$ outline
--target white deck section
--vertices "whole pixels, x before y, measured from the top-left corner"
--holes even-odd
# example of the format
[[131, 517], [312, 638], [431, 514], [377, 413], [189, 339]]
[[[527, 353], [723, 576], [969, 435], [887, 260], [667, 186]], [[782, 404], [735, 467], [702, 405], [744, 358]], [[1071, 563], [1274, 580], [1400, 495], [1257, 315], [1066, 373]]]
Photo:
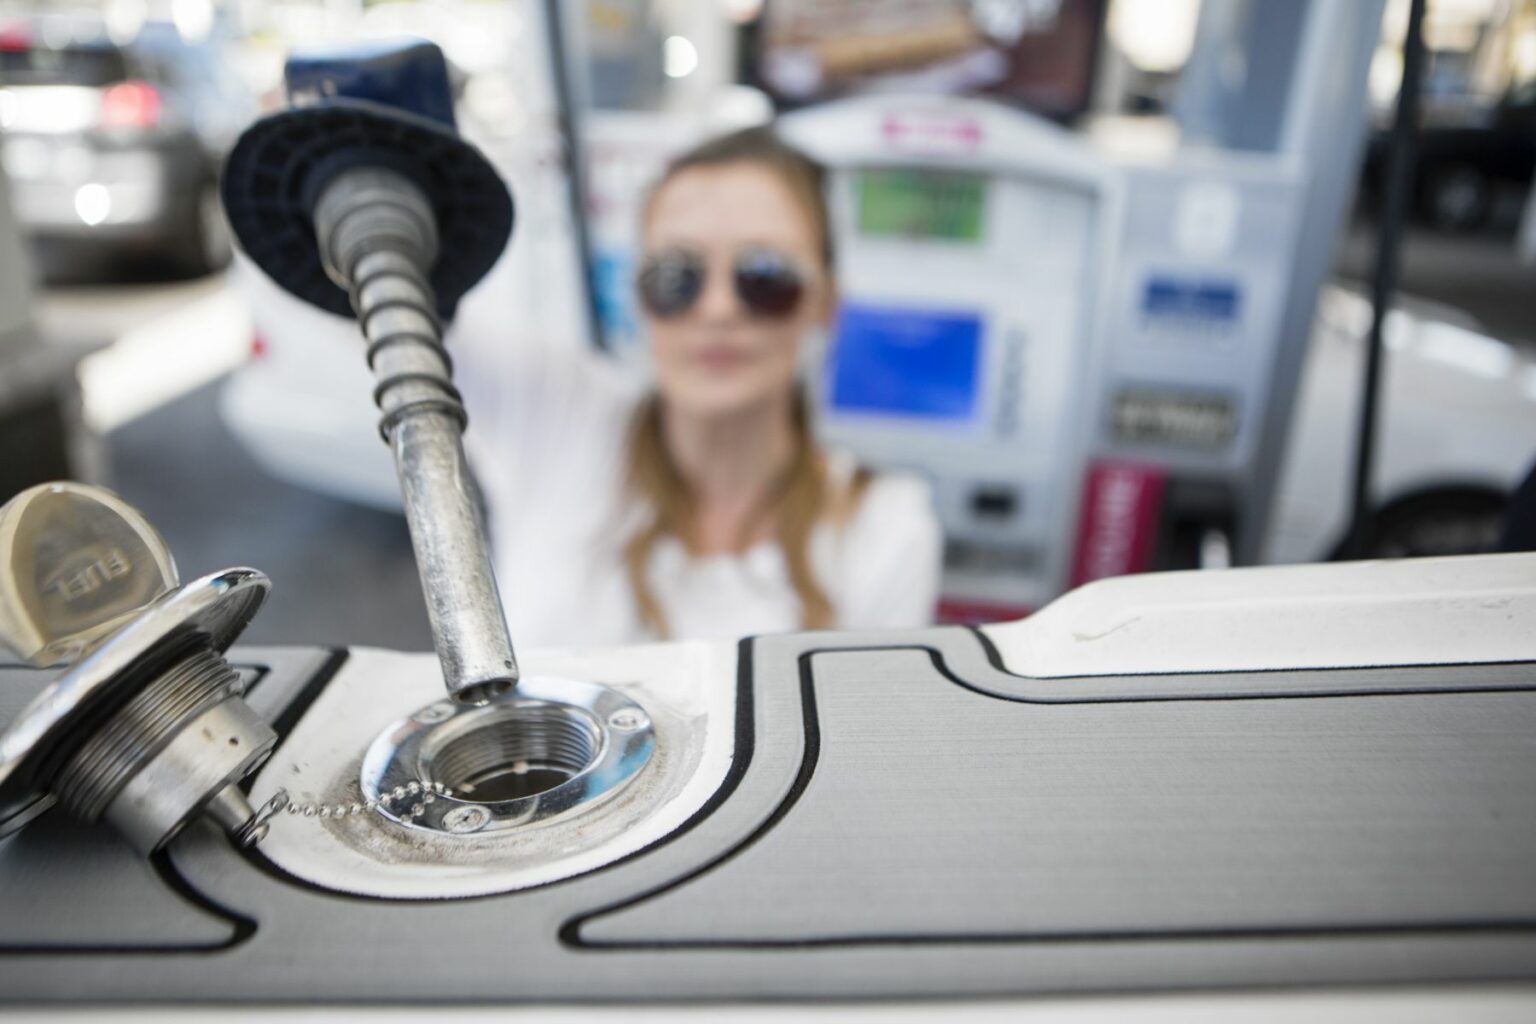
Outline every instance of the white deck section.
[[[293, 876], [324, 888], [386, 898], [451, 898], [506, 892], [555, 881], [606, 866], [669, 835], [700, 810], [722, 785], [735, 754], [736, 648], [732, 643], [673, 643], [603, 650], [518, 652], [524, 678], [556, 676], [608, 684], [645, 708], [655, 726], [657, 748], [647, 766], [623, 789], [591, 810], [484, 837], [457, 837], [404, 828], [377, 814], [329, 819], [280, 814], [260, 851]], [[358, 778], [364, 751], [390, 724], [444, 698], [437, 658], [429, 654], [412, 655], [355, 647], [347, 660], [254, 781], [251, 798], [258, 806], [284, 787], [296, 803], [348, 803], [361, 800]]]
[[1108, 675], [1452, 664], [1482, 664], [1536, 659], [1536, 553], [1139, 575], [1101, 581], [1069, 593], [1026, 620], [983, 628], [1010, 672], [1041, 678]]

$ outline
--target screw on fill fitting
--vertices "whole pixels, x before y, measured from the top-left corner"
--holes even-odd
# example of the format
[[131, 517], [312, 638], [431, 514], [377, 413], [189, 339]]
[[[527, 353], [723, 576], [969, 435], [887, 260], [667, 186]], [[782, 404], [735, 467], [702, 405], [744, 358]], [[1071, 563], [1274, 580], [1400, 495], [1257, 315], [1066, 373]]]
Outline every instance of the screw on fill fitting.
[[622, 709], [613, 713], [608, 719], [608, 724], [613, 728], [624, 731], [630, 731], [640, 728], [648, 723], [646, 717], [639, 712], [632, 709]]
[[422, 724], [434, 724], [443, 721], [453, 716], [453, 709], [451, 705], [439, 702], [427, 706], [412, 716], [413, 720]]
[[442, 825], [445, 830], [459, 834], [471, 833], [480, 830], [490, 819], [490, 814], [485, 808], [473, 805], [456, 808], [443, 814]]
[[56, 803], [84, 822], [107, 821], [144, 855], [160, 848], [195, 818], [209, 816], [237, 835], [255, 814], [236, 785], [263, 762], [277, 741], [275, 732], [243, 699], [243, 680], [222, 654], [254, 616], [271, 584], [254, 569], [229, 569], [180, 586], [168, 550], [141, 515], [109, 492], [80, 484], [54, 483], [24, 491], [0, 509], [0, 643], [44, 664], [72, 656], [72, 665], [0, 735], [0, 837], [18, 830]]

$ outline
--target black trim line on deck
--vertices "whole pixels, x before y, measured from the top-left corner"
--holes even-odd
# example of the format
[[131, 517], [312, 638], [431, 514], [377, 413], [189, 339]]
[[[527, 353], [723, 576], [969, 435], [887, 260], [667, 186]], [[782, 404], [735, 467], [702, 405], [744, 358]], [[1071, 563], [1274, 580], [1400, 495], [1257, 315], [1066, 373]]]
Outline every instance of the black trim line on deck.
[[[559, 931], [564, 943], [585, 951], [604, 952], [747, 950], [780, 950], [904, 946], [1091, 944], [1249, 940], [1395, 938], [1439, 935], [1536, 933], [1536, 921], [1476, 921], [1449, 923], [1381, 923], [1339, 927], [1278, 926], [1248, 929], [1186, 929], [1103, 932], [900, 934], [752, 940], [673, 940], [594, 942], [581, 939], [579, 928], [592, 919], [615, 913], [680, 887], [723, 865], [764, 837], [787, 816], [807, 789], [819, 758], [821, 737], [811, 660], [821, 654], [915, 651], [926, 653], [941, 676], [966, 690], [988, 698], [1026, 704], [1055, 704], [996, 694], [963, 682], [946, 664], [942, 652], [928, 645], [828, 647], [802, 651], [797, 659], [806, 736], [803, 758], [792, 786], [770, 814], [741, 842], [702, 866], [648, 892], [571, 919]], [[1285, 695], [1299, 700], [1383, 696], [1426, 696], [1511, 691], [1503, 688], [1493, 690], [1379, 691]], [[1122, 700], [1082, 700], [1058, 702], [1072, 704], [1154, 702], [1160, 699], [1134, 697]], [[1248, 699], [1244, 697], [1215, 696], [1171, 698], [1194, 701]], [[977, 632], [985, 648], [990, 644]]]

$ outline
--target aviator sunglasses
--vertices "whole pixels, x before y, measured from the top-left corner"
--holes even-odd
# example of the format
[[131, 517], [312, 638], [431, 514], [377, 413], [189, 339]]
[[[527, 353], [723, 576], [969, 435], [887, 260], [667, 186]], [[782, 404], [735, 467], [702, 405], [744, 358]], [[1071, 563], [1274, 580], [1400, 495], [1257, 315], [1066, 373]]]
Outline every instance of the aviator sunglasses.
[[[751, 314], [764, 318], [782, 318], [791, 314], [799, 304], [806, 289], [805, 279], [789, 258], [768, 248], [749, 248], [740, 252], [734, 261], [732, 277], [736, 295]], [[637, 281], [640, 298], [647, 309], [658, 318], [677, 317], [687, 312], [702, 295], [707, 273], [705, 259], [698, 253], [680, 248], [653, 253], [643, 260]]]

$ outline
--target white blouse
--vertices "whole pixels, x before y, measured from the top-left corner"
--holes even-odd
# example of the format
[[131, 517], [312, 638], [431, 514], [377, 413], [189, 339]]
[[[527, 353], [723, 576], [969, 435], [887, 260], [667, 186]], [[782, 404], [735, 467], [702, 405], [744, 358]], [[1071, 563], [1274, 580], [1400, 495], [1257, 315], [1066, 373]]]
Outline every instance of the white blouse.
[[[521, 646], [576, 646], [622, 644], [657, 639], [642, 621], [625, 572], [621, 549], [639, 518], [632, 498], [624, 494], [626, 438], [644, 386], [621, 367], [590, 351], [536, 344], [508, 346], [492, 372], [459, 373], [471, 421], [465, 444], [485, 498], [498, 582], [514, 642]], [[882, 473], [874, 476], [855, 511], [842, 523], [824, 522], [811, 535], [812, 568], [833, 605], [837, 629], [917, 627], [931, 622], [940, 577], [941, 534], [926, 481], [911, 475]], [[726, 639], [800, 629], [801, 609], [780, 547], [768, 540], [739, 555], [691, 557], [674, 537], [657, 543], [646, 572], [674, 639]], [[846, 452], [828, 456], [834, 485], [851, 483], [856, 464]]]

